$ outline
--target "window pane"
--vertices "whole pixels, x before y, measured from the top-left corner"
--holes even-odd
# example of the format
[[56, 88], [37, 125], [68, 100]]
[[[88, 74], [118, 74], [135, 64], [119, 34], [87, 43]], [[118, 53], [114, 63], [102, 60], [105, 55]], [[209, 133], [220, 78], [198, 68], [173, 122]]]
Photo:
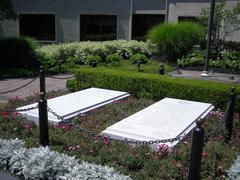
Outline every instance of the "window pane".
[[20, 28], [20, 35], [22, 35], [32, 37], [38, 40], [51, 40], [51, 41], [55, 40], [55, 15], [51, 14], [23, 14], [19, 16]]
[[83, 41], [89, 40], [92, 41], [98, 41], [111, 40], [115, 40], [117, 37], [117, 16], [111, 15], [81, 15], [80, 18], [80, 40]]
[[146, 40], [146, 36], [148, 31], [149, 30], [154, 26], [164, 22], [165, 20], [165, 15], [146, 14], [145, 14], [133, 14], [132, 21], [132, 39], [141, 40]]

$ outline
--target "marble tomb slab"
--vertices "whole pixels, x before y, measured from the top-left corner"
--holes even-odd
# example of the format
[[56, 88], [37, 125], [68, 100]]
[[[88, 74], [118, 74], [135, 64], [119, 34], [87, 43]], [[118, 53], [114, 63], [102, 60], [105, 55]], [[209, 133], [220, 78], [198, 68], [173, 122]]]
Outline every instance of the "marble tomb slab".
[[[199, 118], [203, 119], [214, 107], [212, 104], [185, 100], [169, 98], [165, 98], [160, 101], [130, 116], [120, 121], [105, 129], [102, 133], [103, 134], [110, 137], [114, 139], [126, 139], [136, 141], [142, 141], [159, 140], [179, 137], [183, 137], [191, 131], [195, 126], [196, 122]], [[177, 144], [180, 141], [176, 141], [171, 143], [166, 143], [170, 148]], [[153, 144], [150, 148], [156, 149], [157, 144]]]
[[[127, 97], [130, 96], [127, 92], [116, 91], [104, 89], [96, 88], [90, 88], [88, 89], [82, 90], [77, 92], [50, 99], [47, 102], [49, 107], [66, 121], [76, 116], [89, 111], [105, 105], [110, 103], [116, 100], [122, 99]], [[24, 112], [19, 112], [21, 115], [25, 117], [29, 120], [34, 121], [38, 126], [39, 122], [38, 109], [35, 109], [30, 111]], [[48, 122], [56, 125], [58, 125], [63, 122], [51, 113], [49, 111], [48, 114]], [[19, 109], [23, 109], [37, 106], [37, 102], [29, 105], [17, 108], [17, 110]]]

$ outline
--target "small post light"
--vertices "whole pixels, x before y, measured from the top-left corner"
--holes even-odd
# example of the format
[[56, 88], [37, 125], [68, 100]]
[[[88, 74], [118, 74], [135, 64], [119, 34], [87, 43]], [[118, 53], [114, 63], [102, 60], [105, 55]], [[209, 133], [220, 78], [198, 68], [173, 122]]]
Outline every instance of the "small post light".
[[164, 64], [160, 64], [159, 73], [160, 75], [164, 75]]
[[141, 61], [139, 59], [137, 62], [138, 72], [141, 72], [140, 65], [141, 67]]

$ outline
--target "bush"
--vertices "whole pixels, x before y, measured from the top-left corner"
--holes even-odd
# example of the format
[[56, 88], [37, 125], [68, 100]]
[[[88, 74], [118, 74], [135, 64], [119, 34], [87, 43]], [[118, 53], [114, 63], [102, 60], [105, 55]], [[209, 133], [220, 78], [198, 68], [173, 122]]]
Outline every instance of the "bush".
[[204, 65], [204, 61], [205, 51], [192, 51], [191, 53], [187, 54], [187, 55], [182, 57], [182, 58], [177, 60], [177, 65], [180, 67], [197, 66], [201, 66]]
[[2, 69], [19, 68], [31, 69], [35, 69], [39, 68], [39, 64], [35, 51], [36, 47], [37, 49], [37, 45], [36, 41], [30, 38], [24, 37], [9, 37], [11, 38], [0, 39], [0, 66]]
[[89, 65], [91, 65], [95, 62], [97, 64], [101, 62], [102, 62], [102, 60], [100, 56], [94, 55], [88, 55], [87, 57], [86, 55], [85, 63]]
[[116, 54], [111, 54], [106, 57], [106, 63], [108, 63], [114, 66], [116, 66], [120, 65], [121, 61], [123, 61], [123, 57], [121, 55], [114, 53]]
[[131, 64], [138, 64], [136, 63], [145, 64], [148, 62], [148, 58], [143, 54], [141, 54], [137, 53], [137, 54], [132, 55], [129, 60], [133, 63]]
[[24, 142], [20, 140], [6, 140], [0, 139], [0, 162], [0, 166], [15, 173], [20, 176], [22, 176], [26, 179], [74, 179], [107, 179], [111, 178], [116, 179], [131, 179], [130, 177], [118, 174], [113, 168], [105, 167], [100, 165], [90, 164], [83, 161], [79, 162], [78, 160], [73, 157], [68, 156], [51, 150], [47, 147], [32, 148], [28, 149], [24, 147]]
[[[93, 69], [89, 68], [82, 68], [77, 71], [76, 76], [76, 80], [72, 80], [67, 82], [67, 86], [72, 90], [78, 90], [87, 88], [92, 87], [96, 87], [129, 92], [132, 95], [138, 97], [145, 97], [145, 95], [154, 99], [157, 100], [167, 97], [179, 98], [189, 100], [199, 101], [212, 103], [218, 107], [223, 108], [226, 104], [228, 96], [228, 92], [231, 86], [232, 85], [219, 83], [211, 81], [189, 80], [178, 78], [157, 75], [153, 74], [139, 73], [131, 71], [122, 71], [114, 69], [115, 70], [104, 68]], [[238, 93], [240, 88], [240, 87], [236, 85]]]
[[170, 61], [176, 62], [176, 60], [186, 54], [192, 49], [195, 44], [199, 44], [200, 42], [204, 40], [204, 28], [197, 24], [192, 22], [181, 22], [183, 23], [175, 24], [161, 24], [155, 27], [151, 30], [149, 31], [148, 36], [151, 41], [157, 45], [159, 54], [163, 57]]
[[94, 42], [87, 42], [67, 43], [55, 45], [46, 45], [41, 47], [37, 49], [37, 51], [42, 60], [44, 64], [48, 64], [52, 65], [57, 63], [55, 62], [59, 60], [60, 59], [64, 59], [68, 62], [73, 62], [77, 64], [78, 64], [82, 61], [86, 61], [85, 60], [88, 55], [100, 56], [102, 60], [106, 59], [107, 55], [116, 53], [127, 59], [132, 55], [138, 53], [149, 55], [151, 54], [152, 50], [151, 51], [152, 46], [150, 43], [140, 42], [132, 40], [133, 41], [121, 40], [114, 40], [116, 41]]
[[[216, 60], [214, 60], [210, 59], [209, 64], [210, 67], [222, 68], [236, 70], [240, 70], [240, 53], [235, 51], [223, 51], [222, 53], [221, 51], [222, 57], [222, 59]], [[179, 67], [197, 66], [201, 66], [204, 65], [205, 58], [205, 51], [194, 51], [183, 57], [180, 59], [178, 59], [177, 63]]]
[[232, 180], [236, 179], [235, 180], [239, 179], [240, 175], [240, 156], [238, 156], [236, 160], [235, 161], [235, 162], [227, 172], [228, 172], [228, 176], [227, 179]]

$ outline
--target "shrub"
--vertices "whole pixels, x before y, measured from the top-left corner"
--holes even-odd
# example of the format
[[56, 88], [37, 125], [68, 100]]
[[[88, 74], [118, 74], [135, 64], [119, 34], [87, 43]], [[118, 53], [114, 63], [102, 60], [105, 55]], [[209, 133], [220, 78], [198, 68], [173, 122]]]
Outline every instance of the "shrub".
[[[132, 95], [138, 97], [143, 97], [143, 95], [147, 95], [148, 97], [152, 97], [153, 99], [158, 100], [166, 97], [170, 97], [184, 99], [197, 101], [208, 102], [215, 104], [218, 108], [223, 108], [227, 102], [228, 92], [231, 85], [227, 84], [219, 83], [211, 81], [189, 80], [178, 78], [164, 76], [160, 76], [155, 74], [138, 73], [133, 71], [124, 71], [113, 69], [115, 70], [104, 68], [93, 69], [89, 68], [80, 68], [76, 73], [76, 80], [68, 81], [67, 85], [70, 89], [75, 90], [83, 89], [91, 87], [95, 87], [104, 88], [129, 92]], [[240, 91], [240, 87], [236, 85], [238, 93]]]
[[13, 172], [17, 173], [17, 175], [22, 176], [26, 179], [74, 179], [107, 179], [111, 178], [118, 179], [131, 179], [130, 177], [118, 174], [113, 168], [105, 167], [100, 165], [90, 164], [83, 161], [79, 162], [78, 160], [73, 157], [68, 156], [51, 150], [47, 147], [32, 148], [28, 149], [24, 147], [24, 142], [20, 140], [6, 140], [0, 139], [0, 165], [9, 170]]
[[113, 41], [97, 42], [92, 42], [86, 41], [88, 42], [67, 43], [55, 45], [46, 45], [41, 47], [37, 49], [37, 51], [42, 60], [44, 64], [54, 64], [59, 59], [64, 59], [68, 62], [70, 61], [79, 64], [81, 60], [85, 60], [88, 55], [100, 56], [102, 60], [103, 59], [106, 59], [107, 55], [116, 53], [127, 59], [132, 55], [138, 53], [147, 54], [145, 55], [150, 55], [152, 51], [152, 45], [149, 41], [149, 43], [135, 41], [133, 40], [129, 41], [125, 40], [117, 40]]
[[123, 61], [123, 57], [121, 55], [114, 53], [116, 54], [111, 54], [106, 57], [106, 63], [108, 63], [112, 65], [116, 66], [120, 65], [121, 61]]
[[102, 60], [100, 56], [94, 55], [88, 55], [87, 57], [86, 55], [85, 63], [89, 65], [91, 65], [95, 62], [97, 64], [101, 62]]
[[240, 156], [238, 156], [236, 160], [235, 161], [235, 162], [227, 172], [228, 172], [228, 178], [226, 179], [233, 180], [235, 179], [236, 180], [240, 177]]
[[137, 53], [137, 54], [132, 55], [129, 60], [133, 63], [131, 64], [138, 64], [136, 63], [145, 64], [148, 62], [148, 58], [143, 54], [141, 54]]
[[204, 28], [197, 24], [192, 22], [181, 22], [183, 23], [175, 24], [161, 24], [155, 27], [151, 30], [149, 31], [148, 36], [149, 38], [152, 42], [157, 44], [158, 50], [161, 56], [165, 57], [167, 60], [175, 62], [175, 61], [183, 55], [188, 53], [193, 47], [195, 44], [199, 44], [200, 42], [204, 40]]
[[201, 66], [204, 65], [204, 61], [205, 51], [192, 51], [191, 53], [187, 54], [187, 55], [182, 57], [182, 58], [177, 60], [177, 65], [180, 67], [197, 66]]
[[25, 37], [9, 37], [11, 38], [0, 39], [0, 67], [4, 69], [15, 68], [37, 69], [39, 66], [39, 64], [35, 51], [37, 44], [33, 39]]
[[[240, 53], [235, 51], [225, 51], [221, 52], [222, 55], [222, 59], [218, 60], [214, 60], [210, 59], [209, 64], [212, 67], [229, 69], [236, 70], [240, 70]], [[204, 65], [204, 61], [205, 61], [204, 57], [205, 55], [205, 51], [194, 51], [183, 57], [180, 59], [178, 59], [177, 63], [179, 67], [197, 66], [201, 66]]]

